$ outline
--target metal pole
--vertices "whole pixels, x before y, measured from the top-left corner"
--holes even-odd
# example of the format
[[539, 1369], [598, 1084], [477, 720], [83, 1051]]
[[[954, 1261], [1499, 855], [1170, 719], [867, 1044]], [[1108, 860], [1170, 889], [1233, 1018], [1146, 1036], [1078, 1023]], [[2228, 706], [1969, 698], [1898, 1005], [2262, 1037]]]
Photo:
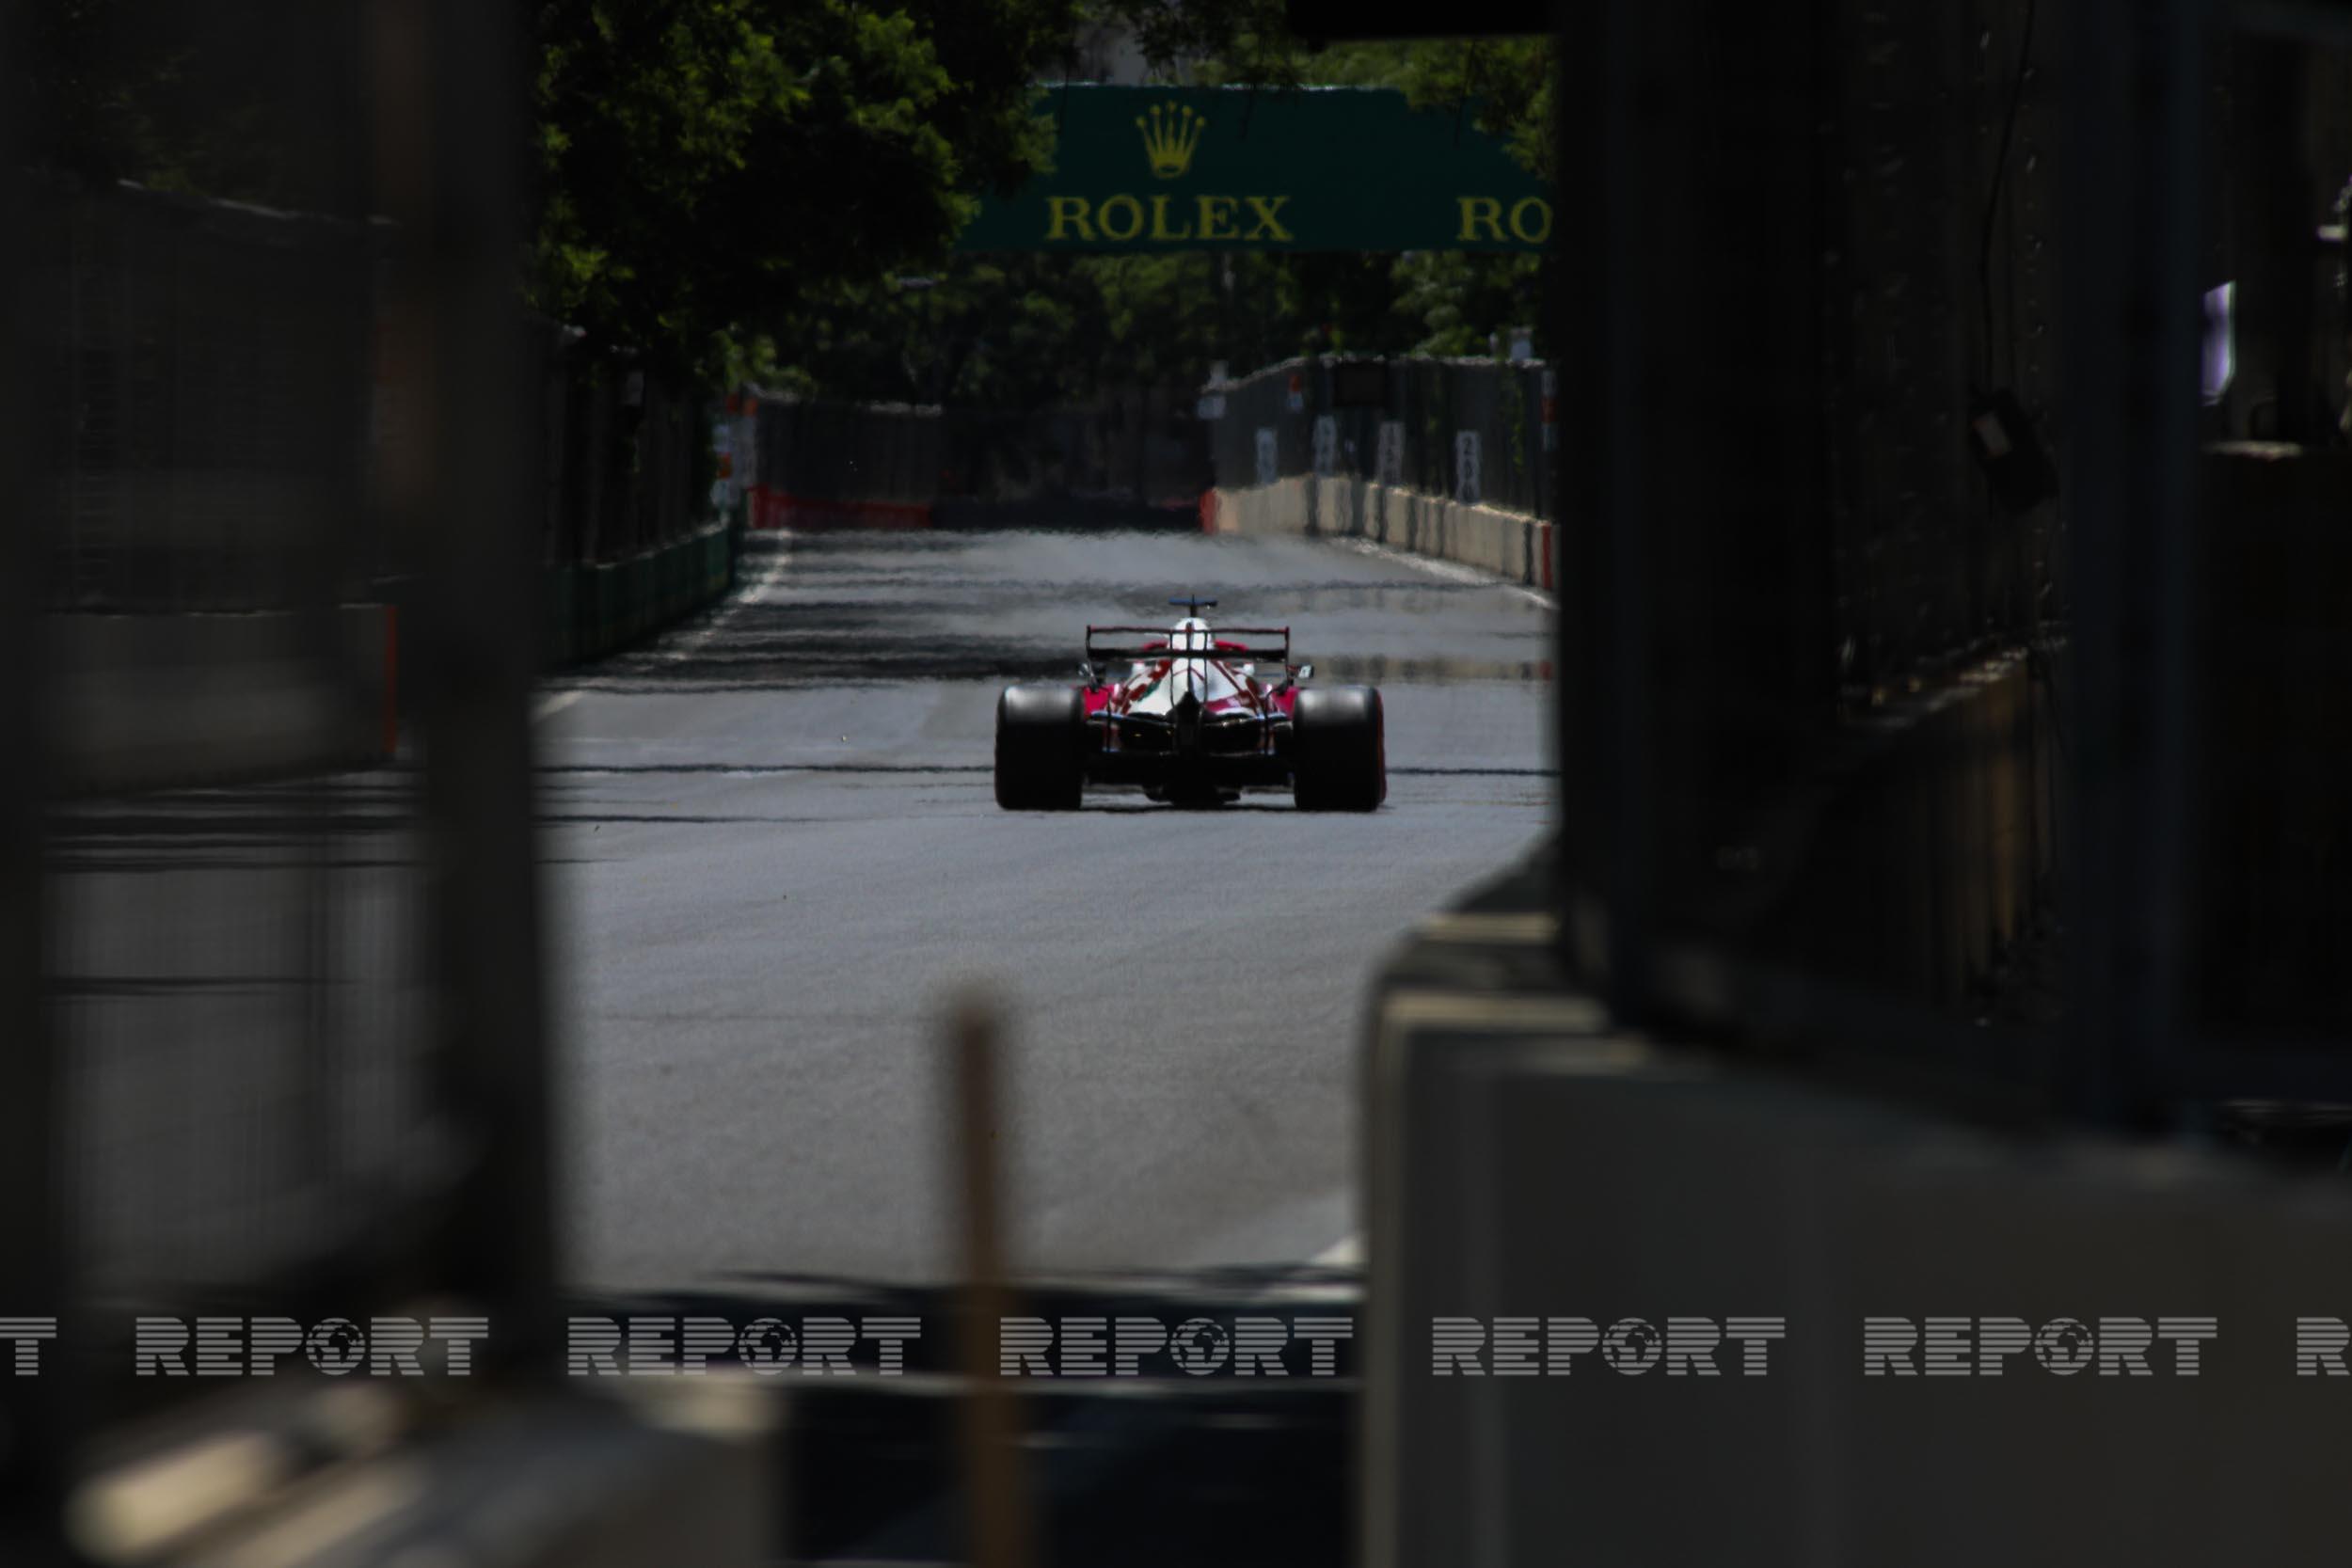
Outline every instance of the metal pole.
[[[1575, 11], [1577, 46], [1559, 50], [1558, 208], [1591, 214], [1571, 245], [1565, 224], [1554, 225], [1560, 269], [1551, 295], [1558, 361], [1564, 366], [1559, 445], [1554, 454], [1559, 588], [1556, 734], [1563, 762], [1559, 914], [1567, 957], [1595, 975], [1618, 1017], [1637, 1018], [1646, 1006], [1654, 889], [1649, 583], [1640, 467], [1643, 428], [1639, 357], [1647, 297], [1639, 220], [1645, 203], [1633, 100], [1638, 43], [1635, 8], [1608, 0]], [[1566, 8], [1555, 8], [1559, 36], [1568, 37]]]
[[1017, 1568], [1032, 1560], [1029, 1500], [1022, 1461], [1019, 1411], [997, 1369], [1000, 1326], [1011, 1306], [1003, 1250], [997, 1143], [1002, 1123], [998, 1079], [996, 1014], [987, 1000], [976, 995], [963, 998], [953, 1010], [950, 1036], [956, 1167], [962, 1197], [962, 1308], [959, 1316], [967, 1392], [961, 1413], [970, 1559], [977, 1568]]
[[493, 1338], [512, 1366], [553, 1370], [557, 1338], [551, 1118], [529, 702], [538, 649], [534, 625], [514, 606], [535, 602], [535, 504], [524, 482], [530, 424], [522, 380], [527, 331], [514, 271], [523, 231], [523, 20], [517, 6], [466, 0], [376, 0], [378, 190], [398, 229], [388, 335], [408, 370], [415, 448], [394, 465], [392, 503], [422, 565], [412, 684], [421, 722], [437, 966], [437, 1085], [466, 1141], [467, 1167], [444, 1233], [446, 1282], [491, 1314]]
[[2202, 55], [2209, 19], [2203, 0], [2075, 0], [2066, 42], [2068, 156], [2063, 310], [2070, 417], [2068, 519], [2072, 588], [2075, 789], [2066, 890], [2071, 951], [2069, 1059], [2063, 1094], [2076, 1115], [2113, 1126], [2147, 1125], [2158, 1117], [2166, 1082], [2179, 1077], [2188, 758], [2187, 563], [2194, 500], [2199, 337], [2196, 248]]
[[[0, 483], [16, 520], [0, 531], [0, 733], [10, 760], [0, 771], [0, 1320], [10, 1320], [0, 1341], [0, 1560], [33, 1563], [70, 1560], [61, 1534], [64, 1493], [81, 1442], [72, 1373], [56, 1339], [27, 1338], [68, 1313], [72, 1274], [66, 1216], [68, 1160], [62, 1066], [45, 1005], [41, 959], [42, 841], [47, 797], [45, 694], [51, 688], [41, 634], [42, 589], [56, 525], [30, 440], [40, 424], [36, 368], [54, 361], [38, 349], [42, 332], [34, 260], [55, 249], [36, 240], [31, 224], [63, 216], [61, 204], [36, 218], [20, 152], [22, 101], [13, 95], [0, 109]], [[13, 50], [25, 39], [28, 8], [0, 1], [0, 79], [18, 81]], [[23, 1345], [38, 1356], [36, 1375], [21, 1375]]]

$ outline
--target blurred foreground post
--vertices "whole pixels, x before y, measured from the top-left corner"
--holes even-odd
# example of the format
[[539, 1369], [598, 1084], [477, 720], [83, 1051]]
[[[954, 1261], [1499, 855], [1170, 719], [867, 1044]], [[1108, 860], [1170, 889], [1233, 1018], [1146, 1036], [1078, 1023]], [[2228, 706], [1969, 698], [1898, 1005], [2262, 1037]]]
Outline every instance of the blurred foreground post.
[[489, 1310], [511, 1367], [545, 1369], [555, 1337], [552, 1148], [529, 707], [539, 641], [532, 622], [516, 608], [534, 602], [537, 541], [527, 483], [528, 404], [521, 388], [527, 330], [513, 271], [525, 233], [522, 154], [528, 76], [520, 7], [437, 0], [422, 7], [378, 3], [373, 15], [378, 102], [377, 193], [401, 245], [386, 298], [386, 341], [413, 408], [415, 441], [386, 474], [387, 508], [421, 563], [410, 687], [422, 725], [425, 805], [435, 845], [437, 958], [445, 991], [437, 1039], [440, 1090], [464, 1128], [469, 1171], [444, 1239], [450, 1284]]
[[[27, 204], [21, 173], [22, 103], [0, 104], [0, 234], [11, 237], [0, 249], [0, 491], [10, 523], [0, 529], [0, 666], [12, 673], [0, 687], [0, 742], [11, 758], [0, 774], [0, 1321], [62, 1317], [68, 1291], [57, 1053], [41, 1000], [40, 904], [44, 790], [44, 653], [35, 614], [48, 520], [28, 449], [35, 429], [29, 244], [24, 238]], [[55, 1529], [72, 1433], [67, 1373], [54, 1347], [28, 1340], [47, 1376], [16, 1376], [17, 1343], [0, 1344], [0, 1560], [27, 1562], [48, 1559], [62, 1550]], [[0, 68], [12, 70], [31, 24], [23, 8], [0, 4]]]
[[1017, 1413], [996, 1366], [997, 1337], [1009, 1305], [1003, 1258], [995, 1139], [999, 1119], [996, 1069], [997, 1016], [986, 997], [970, 993], [955, 1004], [949, 1027], [957, 1172], [962, 1196], [962, 1299], [959, 1317], [968, 1390], [963, 1406], [964, 1467], [969, 1525], [968, 1560], [980, 1568], [1013, 1568], [1032, 1560], [1027, 1495], [1022, 1472]]

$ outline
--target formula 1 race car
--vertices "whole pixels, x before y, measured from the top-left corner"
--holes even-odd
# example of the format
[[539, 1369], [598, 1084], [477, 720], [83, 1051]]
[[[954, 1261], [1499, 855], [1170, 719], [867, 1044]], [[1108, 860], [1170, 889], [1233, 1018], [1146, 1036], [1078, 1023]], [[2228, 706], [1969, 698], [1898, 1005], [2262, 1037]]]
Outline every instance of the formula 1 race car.
[[[1216, 632], [1198, 613], [1216, 601], [1189, 597], [1168, 601], [1191, 611], [1170, 629], [1124, 626], [1088, 626], [1080, 686], [1015, 685], [1004, 689], [997, 706], [993, 777], [998, 804], [1011, 810], [1075, 810], [1087, 786], [1139, 786], [1150, 800], [1190, 806], [1228, 803], [1248, 789], [1288, 789], [1301, 810], [1372, 811], [1387, 795], [1381, 695], [1370, 687], [1305, 688], [1313, 667], [1291, 664], [1289, 627], [1232, 626]], [[1113, 679], [1108, 664], [1132, 660], [1128, 673]], [[1259, 660], [1279, 668], [1279, 677], [1261, 676]]]

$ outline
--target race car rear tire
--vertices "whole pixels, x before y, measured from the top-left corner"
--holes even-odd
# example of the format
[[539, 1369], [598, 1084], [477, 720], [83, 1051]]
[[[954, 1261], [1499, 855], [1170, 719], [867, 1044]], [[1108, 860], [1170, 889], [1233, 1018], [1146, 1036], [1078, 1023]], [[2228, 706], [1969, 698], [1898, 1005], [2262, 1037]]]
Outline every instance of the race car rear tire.
[[1083, 784], [1084, 700], [1076, 688], [1017, 685], [1004, 689], [997, 709], [993, 774], [996, 800], [1001, 808], [1011, 810], [1072, 810], [1079, 807]]
[[1368, 686], [1300, 690], [1294, 705], [1292, 736], [1295, 805], [1303, 810], [1373, 811], [1384, 801], [1386, 793], [1384, 719], [1380, 693]]

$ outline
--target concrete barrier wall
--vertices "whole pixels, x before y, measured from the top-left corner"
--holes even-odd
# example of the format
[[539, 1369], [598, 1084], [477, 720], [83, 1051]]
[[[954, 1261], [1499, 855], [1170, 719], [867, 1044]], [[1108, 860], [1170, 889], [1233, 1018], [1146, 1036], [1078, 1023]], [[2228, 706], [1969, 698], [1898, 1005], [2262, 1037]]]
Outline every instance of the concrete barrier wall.
[[332, 611], [326, 657], [296, 616], [286, 613], [138, 615], [59, 614], [43, 619], [49, 666], [56, 671], [56, 785], [70, 794], [103, 794], [219, 783], [323, 767], [358, 766], [384, 759], [394, 743], [398, 650], [398, 613], [389, 605], [359, 605]]
[[643, 641], [730, 591], [741, 531], [739, 524], [722, 523], [669, 546], [614, 563], [549, 566], [543, 579], [544, 667], [554, 669], [600, 657]]
[[1714, 934], [1740, 954], [1798, 973], [1959, 1007], [2029, 930], [2055, 880], [2064, 784], [2051, 683], [2063, 668], [2063, 655], [1989, 657], [1910, 695], [1847, 721], [1827, 737], [1804, 780], [1719, 853], [1709, 907], [1720, 918]]
[[1266, 485], [1211, 491], [1202, 507], [1203, 530], [1213, 532], [1292, 534], [1313, 537], [1356, 538], [1488, 571], [1529, 585], [1549, 590], [1554, 584], [1552, 525], [1546, 520], [1488, 506], [1462, 502], [1347, 475], [1321, 476], [1307, 474], [1285, 477]]
[[[2297, 1376], [2297, 1318], [2352, 1314], [2351, 1200], [2341, 1181], [2278, 1177], [2187, 1148], [2133, 1148], [2074, 1138], [2001, 1135], [1704, 1053], [1610, 1034], [1594, 1004], [1574, 996], [1431, 989], [1391, 990], [1376, 1024], [1371, 1067], [1364, 1560], [1375, 1568], [1437, 1561], [1912, 1565], [2267, 1562], [2306, 1559], [2343, 1535], [2344, 1376]], [[1758, 1375], [1745, 1374], [1743, 1347], [1726, 1341], [1708, 1358], [1716, 1375], [1625, 1374], [1590, 1343], [1562, 1338], [1547, 1360], [1547, 1323], [1639, 1319], [1671, 1338], [1680, 1318], [1704, 1340], [1738, 1318], [1781, 1320]], [[1438, 1318], [1468, 1319], [1482, 1375], [1438, 1370]], [[1497, 1376], [1496, 1320], [1534, 1350]], [[1899, 1350], [1895, 1370], [1867, 1359], [1872, 1317]], [[2212, 1339], [2145, 1338], [2156, 1330], [2203, 1317]], [[2035, 1329], [2068, 1319], [2038, 1351], [2002, 1320]], [[1958, 1350], [1949, 1362], [1928, 1359], [1939, 1335]]]
[[[72, 613], [45, 617], [46, 667], [56, 672], [56, 787], [77, 796], [221, 784], [315, 768], [369, 766], [394, 755], [399, 738], [401, 625], [395, 606], [341, 606], [331, 613], [325, 654], [294, 614], [281, 612], [131, 615]], [[596, 657], [643, 640], [724, 594], [733, 584], [738, 530], [723, 523], [671, 546], [616, 564], [550, 567], [542, 579], [545, 659], [550, 668]]]
[[1157, 504], [1108, 497], [1049, 493], [1011, 499], [943, 499], [930, 506], [929, 527], [939, 531], [1200, 531], [1201, 525], [1198, 502]]
[[926, 529], [933, 526], [932, 503], [866, 499], [847, 499], [804, 496], [755, 483], [746, 493], [750, 527], [762, 530], [895, 530]]

